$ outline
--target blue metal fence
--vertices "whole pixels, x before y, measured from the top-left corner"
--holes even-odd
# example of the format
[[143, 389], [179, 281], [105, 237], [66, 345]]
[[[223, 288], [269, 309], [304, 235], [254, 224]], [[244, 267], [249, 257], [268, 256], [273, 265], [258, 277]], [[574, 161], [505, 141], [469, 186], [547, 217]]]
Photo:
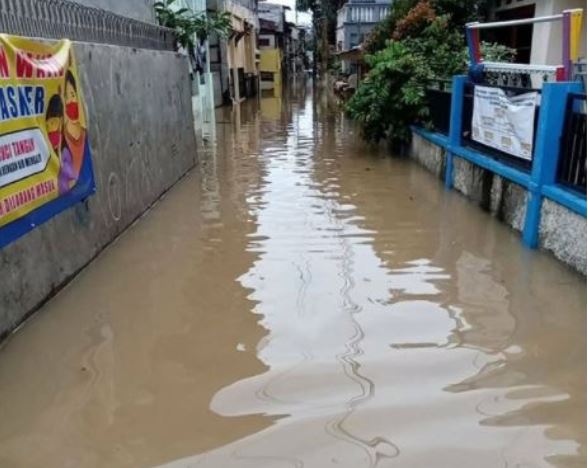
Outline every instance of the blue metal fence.
[[443, 134], [448, 135], [449, 131], [451, 104], [451, 80], [433, 80], [429, 85], [425, 91], [430, 120], [432, 126], [434, 130]]
[[475, 147], [469, 144], [463, 133], [466, 119], [471, 120], [471, 116], [464, 115], [464, 102], [467, 88], [471, 84], [466, 76], [456, 76], [453, 80], [451, 104], [451, 116], [448, 136], [435, 132], [430, 132], [416, 127], [415, 132], [446, 149], [445, 184], [447, 188], [453, 188], [453, 163], [455, 157], [461, 158], [526, 188], [529, 194], [523, 231], [523, 243], [531, 248], [536, 248], [538, 244], [542, 198], [548, 198], [585, 217], [586, 217], [586, 195], [570, 189], [563, 184], [558, 176], [560, 160], [565, 154], [561, 142], [564, 135], [569, 96], [583, 92], [582, 84], [578, 82], [566, 82], [544, 83], [542, 90], [541, 106], [537, 113], [534, 147], [532, 161], [529, 168], [518, 167], [507, 160], [497, 157], [485, 147]]
[[574, 190], [586, 194], [586, 158], [587, 154], [586, 135], [587, 128], [586, 109], [586, 94], [570, 94], [567, 101], [566, 114], [564, 126], [561, 139], [560, 154], [558, 172], [558, 182]]

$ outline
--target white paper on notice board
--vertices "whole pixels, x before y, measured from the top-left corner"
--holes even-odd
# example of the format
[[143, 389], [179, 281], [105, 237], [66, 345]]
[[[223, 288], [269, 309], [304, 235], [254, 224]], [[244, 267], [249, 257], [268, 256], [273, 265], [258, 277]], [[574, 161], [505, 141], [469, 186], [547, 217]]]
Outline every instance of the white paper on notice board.
[[532, 160], [535, 109], [538, 98], [538, 92], [532, 92], [510, 97], [500, 88], [480, 86], [475, 86], [472, 122], [472, 139], [480, 143], [526, 160]]

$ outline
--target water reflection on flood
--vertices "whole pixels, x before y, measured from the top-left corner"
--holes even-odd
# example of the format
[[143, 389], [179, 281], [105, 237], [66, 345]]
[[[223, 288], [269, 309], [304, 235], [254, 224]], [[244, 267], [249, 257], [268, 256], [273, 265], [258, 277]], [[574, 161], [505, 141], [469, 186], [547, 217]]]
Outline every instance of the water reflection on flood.
[[[288, 94], [218, 113], [217, 145], [204, 157], [199, 171], [175, 190], [145, 219], [108, 252], [0, 353], [0, 459], [14, 466], [89, 466], [242, 467], [536, 467], [585, 465], [585, 281], [542, 253], [524, 251], [517, 235], [454, 193], [444, 192], [440, 183], [411, 162], [388, 157], [384, 148], [367, 148], [349, 123], [313, 99], [311, 88], [291, 87]], [[110, 316], [101, 324], [102, 338], [86, 339], [69, 322], [81, 301], [83, 317], [107, 308]], [[29, 357], [14, 378], [19, 356], [40, 341], [49, 346], [58, 336], [67, 360]], [[91, 360], [95, 379], [84, 383], [67, 377], [67, 361], [102, 354]], [[28, 408], [26, 385], [33, 384], [41, 403]], [[40, 327], [44, 321], [68, 321], [67, 331]], [[36, 364], [48, 367], [56, 378], [32, 376]], [[36, 440], [39, 457], [25, 453]], [[64, 411], [58, 430], [47, 434]], [[121, 417], [134, 408], [134, 418]], [[114, 293], [124, 287], [124, 298]]]

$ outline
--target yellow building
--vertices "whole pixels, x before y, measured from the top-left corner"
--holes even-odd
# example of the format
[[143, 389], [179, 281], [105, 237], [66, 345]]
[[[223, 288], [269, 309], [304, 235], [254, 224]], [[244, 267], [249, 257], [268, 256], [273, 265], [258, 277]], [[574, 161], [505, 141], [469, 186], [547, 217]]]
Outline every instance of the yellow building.
[[260, 71], [261, 87], [262, 90], [269, 89], [274, 89], [276, 93], [281, 92], [282, 80], [282, 72], [281, 68], [282, 60], [282, 54], [280, 49], [276, 48], [265, 48], [260, 51], [260, 63], [259, 67]]

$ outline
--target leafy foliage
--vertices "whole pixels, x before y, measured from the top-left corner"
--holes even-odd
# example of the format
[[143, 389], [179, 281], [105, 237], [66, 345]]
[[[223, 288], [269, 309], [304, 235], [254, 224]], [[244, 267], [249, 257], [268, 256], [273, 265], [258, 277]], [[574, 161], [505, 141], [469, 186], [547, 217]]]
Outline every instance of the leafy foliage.
[[[516, 54], [516, 50], [507, 46], [499, 44], [482, 41], [480, 45], [481, 53], [482, 57], [487, 61], [502, 62], [513, 62], [515, 58]], [[467, 54], [467, 49], [463, 52]]]
[[347, 113], [361, 124], [363, 137], [370, 141], [376, 142], [384, 137], [394, 143], [408, 140], [409, 135], [409, 125], [424, 120], [428, 114], [428, 110], [425, 104], [425, 89], [432, 78], [448, 77], [463, 71], [466, 59], [463, 49], [463, 40], [458, 32], [449, 30], [446, 17], [437, 17], [429, 23], [417, 37], [409, 37], [400, 41], [389, 41], [387, 47], [365, 58], [371, 70], [347, 105]]
[[388, 16], [374, 27], [364, 43], [363, 45], [365, 52], [372, 54], [385, 48], [388, 41], [392, 38], [397, 22], [407, 16], [408, 12], [417, 4], [418, 0], [395, 0], [392, 4]]
[[314, 64], [316, 72], [318, 64], [321, 73], [326, 73], [328, 67], [334, 67], [333, 57], [330, 57], [329, 43], [334, 43], [335, 39], [337, 16], [337, 12], [348, 0], [296, 0], [296, 9], [299, 11], [309, 11], [312, 15], [313, 35], [312, 48], [316, 61]]
[[213, 33], [223, 37], [227, 37], [231, 29], [231, 20], [230, 13], [224, 12], [217, 14], [208, 14], [205, 11], [196, 13], [187, 8], [174, 9], [174, 4], [177, 0], [156, 1], [154, 5], [157, 19], [160, 25], [173, 29], [175, 32], [178, 46], [183, 47], [191, 53], [195, 50], [194, 38], [204, 41]]
[[376, 25], [364, 43], [364, 49], [369, 53], [373, 53], [386, 47], [387, 41], [393, 37], [399, 22], [408, 16], [412, 9], [420, 3], [428, 3], [437, 16], [448, 15], [449, 26], [452, 28], [462, 28], [467, 22], [474, 21], [485, 15], [491, 0], [431, 0], [428, 2], [424, 2], [417, 0], [396, 0], [392, 3], [389, 15], [382, 21]]
[[391, 37], [395, 40], [400, 40], [406, 37], [415, 37], [420, 33], [430, 24], [436, 19], [436, 13], [428, 1], [423, 1], [418, 3], [409, 11], [405, 17], [397, 21]]
[[[468, 58], [462, 24], [458, 27], [449, 11], [451, 5], [458, 6], [457, 11], [463, 20], [470, 20], [466, 6], [473, 10], [472, 2], [457, 0], [397, 0], [390, 16], [377, 29], [365, 48], [372, 51], [365, 59], [370, 70], [347, 105], [346, 110], [351, 117], [360, 122], [363, 136], [366, 140], [375, 142], [386, 138], [392, 145], [406, 141], [410, 136], [409, 126], [416, 123], [426, 123], [429, 115], [426, 100], [426, 90], [431, 80], [448, 79], [467, 70]], [[513, 59], [514, 51], [506, 47], [482, 43], [482, 53], [490, 60], [507, 61]], [[393, 27], [390, 18], [396, 18]], [[384, 46], [379, 45], [383, 39]]]

